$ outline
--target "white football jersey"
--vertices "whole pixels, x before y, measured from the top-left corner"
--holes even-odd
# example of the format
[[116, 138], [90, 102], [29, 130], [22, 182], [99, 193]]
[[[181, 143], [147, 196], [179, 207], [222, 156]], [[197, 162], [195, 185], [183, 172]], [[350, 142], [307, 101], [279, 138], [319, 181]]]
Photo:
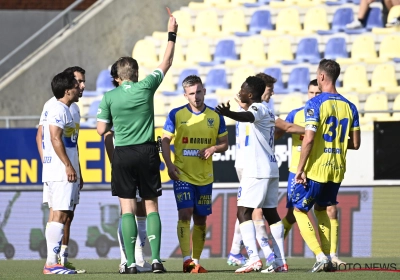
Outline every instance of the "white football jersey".
[[275, 120], [275, 116], [268, 108], [268, 107], [261, 103], [253, 103], [249, 108], [247, 112], [250, 112], [254, 115], [255, 119], [253, 123], [248, 123], [249, 128], [246, 132], [245, 144], [243, 158], [243, 177], [262, 178], [279, 178], [279, 171], [277, 162], [274, 153], [274, 142]]
[[65, 166], [55, 152], [51, 143], [49, 126], [54, 125], [63, 129], [62, 138], [66, 152], [79, 178], [80, 177], [77, 144], [78, 131], [74, 120], [70, 111], [69, 107], [61, 102], [57, 101], [49, 105], [49, 109], [44, 112], [44, 116], [41, 120], [43, 127], [42, 145], [43, 151], [43, 165], [42, 180], [43, 182], [58, 181], [67, 181], [68, 179], [65, 172]]
[[[243, 122], [236, 122], [236, 137], [235, 152], [236, 150], [235, 157], [235, 168], [239, 169], [243, 169], [244, 163], [243, 164], [244, 156], [244, 150], [246, 143], [246, 130], [248, 133], [249, 129], [249, 123]], [[241, 108], [240, 107], [239, 112], [243, 112], [245, 110]]]
[[[43, 125], [43, 121], [44, 123], [46, 120], [47, 112], [58, 102], [56, 98], [54, 97], [52, 97], [45, 103], [41, 114], [39, 125]], [[69, 106], [69, 111], [70, 111], [75, 123], [76, 128], [79, 130], [80, 126], [80, 118], [81, 118], [79, 106], [75, 103], [72, 103], [70, 107]]]

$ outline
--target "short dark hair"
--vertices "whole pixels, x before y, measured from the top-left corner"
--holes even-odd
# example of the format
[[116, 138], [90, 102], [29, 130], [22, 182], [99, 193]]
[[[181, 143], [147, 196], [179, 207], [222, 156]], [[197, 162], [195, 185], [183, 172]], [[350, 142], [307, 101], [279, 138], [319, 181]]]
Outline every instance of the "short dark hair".
[[308, 85], [308, 89], [310, 86], [318, 86], [318, 84], [317, 79], [314, 79], [310, 81]]
[[273, 77], [262, 72], [261, 72], [257, 74], [256, 73], [256, 77], [262, 79], [266, 85], [266, 87], [272, 87], [274, 83], [278, 82], [276, 81], [278, 80]]
[[325, 72], [326, 76], [331, 80], [334, 85], [336, 81], [340, 74], [340, 66], [336, 61], [328, 59], [322, 59], [319, 64], [318, 70]]
[[78, 72], [84, 75], [85, 74], [85, 70], [82, 68], [78, 66], [72, 66], [74, 67], [69, 67], [64, 70], [64, 72], [72, 73], [73, 74], [74, 72]]
[[135, 81], [136, 76], [135, 75], [135, 70], [138, 71], [139, 67], [137, 61], [131, 57], [121, 57], [116, 61], [117, 65], [117, 71], [118, 77], [122, 80], [128, 80]]
[[247, 82], [247, 85], [254, 97], [253, 99], [256, 100], [260, 100], [265, 90], [266, 85], [264, 81], [262, 79], [255, 76], [249, 76], [245, 81], [246, 84]]
[[112, 78], [112, 82], [115, 87], [118, 87], [119, 85], [119, 83], [114, 79], [118, 78], [117, 63], [116, 61], [111, 67], [110, 74]]
[[52, 79], [51, 85], [52, 91], [56, 99], [60, 99], [64, 97], [66, 89], [67, 90], [72, 89], [76, 86], [77, 82], [74, 76], [73, 72], [62, 72], [58, 74]]
[[202, 81], [200, 77], [196, 75], [188, 75], [182, 82], [182, 86], [185, 90], [186, 87], [189, 87], [198, 84], [203, 85]]

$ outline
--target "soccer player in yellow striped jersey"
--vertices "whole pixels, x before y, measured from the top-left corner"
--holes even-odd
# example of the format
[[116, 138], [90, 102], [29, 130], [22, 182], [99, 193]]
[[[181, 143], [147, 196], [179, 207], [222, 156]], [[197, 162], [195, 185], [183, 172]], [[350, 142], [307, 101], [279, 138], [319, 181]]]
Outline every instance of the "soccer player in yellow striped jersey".
[[[292, 200], [294, 208], [294, 214], [302, 236], [306, 243], [316, 256], [316, 262], [310, 272], [316, 272], [330, 268], [331, 263], [326, 255], [330, 249], [330, 233], [332, 224], [326, 212], [326, 207], [337, 204], [337, 194], [346, 169], [346, 157], [347, 149], [359, 149], [361, 138], [358, 111], [355, 105], [336, 92], [335, 83], [340, 73], [340, 67], [338, 63], [332, 60], [322, 59], [317, 70], [317, 78], [318, 86], [322, 93], [307, 102], [304, 109], [305, 119], [305, 133], [302, 144], [300, 158], [295, 179], [296, 183], [304, 184], [304, 186], [297, 185], [293, 193]], [[321, 247], [318, 242], [312, 225], [306, 213], [315, 205], [314, 210], [317, 218], [320, 231]]]
[[[226, 151], [228, 147], [228, 137], [224, 118], [218, 114], [204, 103], [204, 98], [206, 91], [199, 76], [192, 75], [185, 78], [182, 84], [188, 104], [171, 110], [169, 114], [163, 129], [162, 152], [170, 177], [173, 181], [173, 185], [178, 211], [178, 217], [177, 234], [183, 258], [183, 272], [198, 273], [204, 273], [208, 272], [199, 263], [200, 256], [204, 246], [206, 231], [206, 217], [211, 214], [213, 173], [212, 154]], [[173, 164], [170, 155], [170, 143], [174, 136], [175, 159]], [[190, 252], [190, 222], [192, 218], [194, 223], [192, 239], [192, 256]]]

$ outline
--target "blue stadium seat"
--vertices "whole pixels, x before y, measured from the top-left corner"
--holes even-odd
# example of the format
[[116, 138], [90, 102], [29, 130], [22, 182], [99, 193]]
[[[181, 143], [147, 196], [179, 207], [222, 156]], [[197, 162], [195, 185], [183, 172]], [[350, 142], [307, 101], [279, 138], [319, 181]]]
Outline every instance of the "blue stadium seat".
[[299, 91], [305, 93], [308, 91], [308, 84], [310, 80], [310, 76], [309, 69], [306, 67], [297, 67], [292, 70], [289, 76], [288, 85], [288, 90], [291, 92], [295, 91]]
[[229, 87], [227, 81], [226, 73], [225, 69], [219, 68], [215, 68], [217, 69], [211, 69], [208, 73], [206, 77], [205, 84], [206, 90], [207, 88], [207, 93], [215, 92], [216, 89], [228, 89]]
[[255, 3], [243, 3], [243, 6], [246, 7], [250, 8], [255, 7], [260, 7], [266, 5], [270, 3], [270, 0], [259, 0]]
[[114, 89], [114, 85], [112, 83], [112, 78], [108, 69], [104, 69], [106, 70], [102, 70], [99, 74], [96, 81], [96, 91], [102, 93], [104, 93], [112, 89]]
[[226, 40], [222, 40], [218, 42], [215, 49], [213, 61], [211, 62], [199, 62], [200, 67], [201, 66], [213, 66], [215, 65], [224, 63], [227, 59], [233, 60], [237, 60], [238, 58], [236, 53], [236, 49], [235, 42], [232, 40], [228, 39]]
[[351, 8], [345, 7], [347, 8], [340, 8], [335, 11], [332, 21], [332, 25], [331, 30], [327, 31], [323, 30], [316, 32], [321, 35], [325, 35], [334, 34], [334, 33], [344, 31], [345, 29], [346, 24], [347, 24], [353, 21], [354, 17], [352, 8]]
[[208, 106], [214, 108], [216, 108], [219, 103], [218, 98], [214, 95], [216, 94], [206, 94], [205, 97], [204, 103]]
[[89, 109], [87, 115], [93, 118], [88, 118], [88, 120], [84, 122], [81, 122], [80, 127], [85, 128], [92, 128], [96, 127], [97, 120], [96, 118], [99, 105], [101, 101], [102, 100], [95, 100], [90, 104]]
[[264, 70], [264, 73], [276, 79], [277, 79], [277, 81], [274, 85], [274, 92], [277, 93], [285, 93], [289, 92], [285, 89], [282, 79], [282, 72], [281, 68], [275, 67], [269, 67]]
[[329, 59], [344, 58], [348, 58], [349, 56], [347, 51], [346, 42], [345, 38], [339, 37], [335, 37], [330, 39], [329, 39], [326, 45], [325, 49], [324, 58]]
[[249, 36], [260, 33], [261, 30], [273, 30], [273, 26], [271, 22], [271, 14], [269, 10], [259, 10], [254, 12], [251, 18], [249, 26], [249, 31], [247, 32], [235, 32], [235, 35], [240, 36]]
[[374, 28], [381, 28], [383, 27], [383, 23], [381, 9], [376, 7], [372, 7], [374, 8], [371, 8], [367, 17], [366, 27], [365, 28], [355, 29], [345, 29], [346, 34], [361, 34], [367, 32], [365, 31], [370, 31]]
[[184, 91], [182, 87], [182, 83], [185, 78], [190, 75], [199, 75], [199, 73], [198, 69], [194, 68], [187, 68], [182, 71], [179, 77], [177, 85], [177, 90], [175, 91], [163, 91], [162, 94], [166, 96], [174, 96], [179, 95], [184, 93]]
[[295, 60], [290, 61], [286, 60], [282, 60], [282, 64], [287, 65], [308, 62], [312, 64], [318, 64], [320, 60], [320, 54], [318, 48], [318, 42], [316, 38], [302, 38], [297, 47], [296, 56]]

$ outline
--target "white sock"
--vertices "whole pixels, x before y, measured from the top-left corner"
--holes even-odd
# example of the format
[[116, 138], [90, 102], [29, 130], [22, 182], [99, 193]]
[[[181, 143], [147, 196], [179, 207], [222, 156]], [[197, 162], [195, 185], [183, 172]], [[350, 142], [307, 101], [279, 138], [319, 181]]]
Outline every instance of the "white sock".
[[260, 260], [258, 253], [258, 251], [256, 241], [256, 235], [254, 225], [252, 220], [250, 220], [240, 224], [240, 230], [242, 234], [244, 246], [246, 247], [247, 253], [250, 261], [254, 262], [258, 260]]
[[199, 264], [199, 259], [193, 259], [193, 261], [196, 265]]
[[142, 217], [136, 216], [137, 225], [138, 233], [137, 239], [135, 247], [135, 257], [136, 261], [139, 265], [143, 264], [145, 260], [144, 259], [143, 247], [145, 246], [145, 242], [147, 237], [146, 226], [146, 217]]
[[316, 255], [316, 259], [317, 261], [321, 261], [326, 258], [328, 257], [322, 252], [320, 254]]
[[60, 255], [61, 264], [63, 265], [67, 263], [68, 261], [68, 246], [66, 245], [62, 245], [61, 248], [59, 256]]
[[122, 232], [122, 219], [120, 216], [119, 221], [117, 233], [119, 245], [120, 252], [121, 258], [121, 264], [127, 262], [126, 258], [125, 249], [123, 241]]
[[268, 242], [268, 236], [267, 234], [264, 220], [260, 219], [262, 220], [255, 220], [254, 222], [253, 220], [256, 233], [256, 238], [258, 243], [263, 251], [265, 258], [267, 259], [272, 252], [272, 251]]
[[232, 244], [231, 248], [230, 253], [235, 255], [240, 253], [241, 249], [241, 246], [243, 242], [242, 237], [242, 235], [240, 231], [239, 221], [236, 219], [234, 235], [233, 237]]
[[284, 249], [284, 227], [281, 221], [280, 221], [276, 223], [271, 225], [270, 226], [271, 233], [273, 237], [273, 247], [276, 258], [275, 263], [280, 266], [286, 263]]
[[47, 257], [46, 264], [48, 265], [52, 265], [57, 264], [57, 253], [59, 253], [63, 234], [64, 225], [60, 223], [56, 222], [51, 222], [47, 225], [45, 234], [46, 238], [47, 248]]

